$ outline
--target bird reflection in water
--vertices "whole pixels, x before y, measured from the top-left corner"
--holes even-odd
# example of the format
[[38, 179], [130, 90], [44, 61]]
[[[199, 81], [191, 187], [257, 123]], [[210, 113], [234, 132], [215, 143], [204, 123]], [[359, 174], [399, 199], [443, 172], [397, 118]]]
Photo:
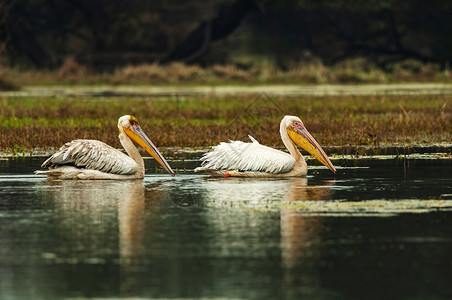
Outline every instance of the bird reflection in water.
[[[251, 209], [275, 211], [279, 210], [280, 214], [281, 246], [283, 265], [287, 267], [298, 264], [302, 259], [305, 251], [309, 250], [309, 245], [316, 240], [322, 228], [322, 216], [307, 216], [297, 211], [297, 205], [303, 205], [303, 201], [323, 201], [332, 199], [334, 181], [327, 181], [320, 185], [308, 185], [308, 177], [297, 177], [282, 180], [276, 179], [245, 179], [231, 178], [219, 180], [206, 179], [203, 185], [203, 205], [208, 206], [247, 209]], [[262, 219], [261, 228], [267, 228], [266, 219]], [[259, 215], [254, 214], [252, 219], [259, 223]]]
[[80, 249], [83, 253], [76, 253], [82, 257], [98, 255], [97, 250], [107, 249], [116, 249], [118, 245], [113, 245], [117, 236], [115, 232], [119, 229], [119, 247], [121, 258], [128, 258], [138, 256], [140, 249], [140, 241], [142, 237], [142, 220], [145, 198], [145, 187], [142, 180], [117, 182], [113, 181], [82, 182], [78, 181], [48, 181], [47, 183], [58, 188], [47, 190], [59, 212], [64, 215], [63, 228], [75, 236], [76, 249]]
[[[324, 185], [320, 186], [314, 185], [308, 185], [308, 178], [294, 178], [283, 201], [287, 205], [282, 205], [281, 210], [281, 238], [282, 258], [285, 266], [290, 266], [298, 263], [303, 258], [303, 254], [317, 238], [322, 226], [322, 217], [318, 216], [308, 216], [300, 214], [296, 209], [297, 203], [302, 205], [302, 201], [306, 200], [311, 201], [323, 201], [331, 199], [332, 193], [330, 186], [334, 184], [333, 182], [328, 182]], [[295, 207], [291, 207], [294, 203]]]
[[[54, 181], [50, 183], [56, 187], [46, 188], [46, 197], [50, 196], [56, 212], [62, 214], [61, 223], [58, 227], [62, 238], [61, 247], [73, 248], [66, 253], [78, 258], [93, 258], [98, 257], [110, 264], [119, 264], [120, 288], [121, 296], [132, 295], [135, 287], [139, 286], [141, 277], [135, 275], [143, 270], [157, 249], [152, 249], [154, 235], [145, 234], [148, 227], [153, 231], [167, 223], [159, 211], [169, 204], [176, 206], [180, 198], [171, 199], [171, 193], [180, 193], [184, 191], [176, 182], [146, 184], [140, 181]], [[259, 241], [264, 236], [281, 235], [280, 244], [284, 282], [289, 283], [300, 280], [295, 269], [303, 267], [306, 261], [316, 257], [311, 254], [306, 255], [322, 231], [322, 218], [301, 215], [293, 204], [306, 200], [327, 200], [331, 198], [331, 182], [321, 186], [309, 185], [306, 177], [282, 179], [246, 179], [198, 180], [182, 183], [189, 191], [198, 190], [190, 204], [212, 208], [203, 214], [204, 226], [198, 234], [216, 235], [217, 239], [206, 241], [203, 251], [207, 253], [221, 249], [226, 253], [243, 253], [240, 251], [254, 251], [257, 257], [266, 257], [269, 248], [260, 248], [258, 243], [254, 245], [247, 242], [235, 244], [229, 242], [239, 239]], [[280, 227], [277, 223], [268, 224], [280, 214]], [[227, 207], [229, 213], [221, 213], [216, 207]], [[231, 213], [236, 210], [238, 216], [231, 219]], [[66, 245], [68, 239], [72, 245]]]
[[136, 266], [143, 262], [144, 252], [144, 213], [153, 205], [163, 198], [164, 190], [155, 187], [161, 183], [156, 183], [146, 187], [143, 180], [117, 181], [83, 181], [61, 180], [59, 181], [47, 181], [51, 186], [47, 188], [45, 196], [54, 208], [61, 221], [58, 227], [61, 243], [57, 248], [66, 250], [61, 253], [67, 253], [67, 259], [75, 258], [81, 263], [117, 264], [119, 261], [120, 269], [120, 293], [126, 295], [136, 284], [136, 276], [132, 276], [136, 270]]
[[[321, 254], [321, 250], [318, 241], [321, 240], [321, 236], [324, 229], [323, 223], [324, 217], [317, 215], [305, 215], [297, 211], [296, 206], [298, 204], [302, 205], [304, 201], [324, 201], [332, 199], [332, 188], [334, 181], [329, 181], [322, 185], [308, 185], [308, 178], [294, 178], [283, 201], [286, 205], [281, 208], [281, 248], [282, 266], [284, 270], [284, 278], [283, 282], [289, 286], [297, 286], [305, 294], [320, 284], [315, 276], [308, 276], [316, 273], [306, 270], [319, 264]], [[301, 275], [306, 273], [306, 276]]]
[[[303, 206], [303, 201], [323, 201], [332, 199], [334, 181], [327, 181], [320, 185], [309, 185], [307, 177], [281, 179], [245, 179], [231, 178], [219, 180], [206, 179], [203, 185], [203, 206], [224, 207], [234, 209], [240, 209], [240, 212], [248, 212], [257, 226], [252, 231], [248, 230], [246, 234], [251, 235], [255, 232], [257, 237], [262, 230], [269, 231], [268, 220], [263, 214], [251, 213], [255, 210], [259, 211], [267, 211], [271, 214], [279, 211], [280, 219], [281, 253], [283, 268], [299, 264], [303, 259], [305, 252], [310, 250], [310, 246], [318, 237], [322, 229], [323, 216], [308, 216], [297, 211], [297, 205]], [[227, 222], [235, 228], [248, 228], [248, 224], [235, 225], [241, 219], [235, 218]], [[214, 224], [219, 223], [215, 220]]]

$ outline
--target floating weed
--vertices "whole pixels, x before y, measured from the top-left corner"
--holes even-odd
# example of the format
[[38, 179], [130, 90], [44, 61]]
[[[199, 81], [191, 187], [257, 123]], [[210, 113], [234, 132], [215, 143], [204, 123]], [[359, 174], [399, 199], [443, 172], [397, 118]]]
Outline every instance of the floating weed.
[[407, 199], [394, 201], [388, 200], [352, 201], [299, 201], [291, 203], [285, 203], [280, 206], [283, 208], [292, 209], [302, 214], [315, 215], [327, 215], [331, 214], [349, 216], [360, 216], [380, 214], [391, 215], [402, 213], [425, 213], [433, 211], [452, 211], [452, 200], [415, 200]]
[[226, 207], [239, 210], [266, 211], [283, 211], [286, 213], [308, 216], [362, 217], [377, 216], [382, 217], [408, 213], [415, 214], [426, 213], [440, 211], [452, 211], [452, 203], [447, 194], [441, 199], [422, 200], [414, 199], [388, 200], [372, 200], [360, 201], [332, 200], [328, 201], [324, 200], [281, 201], [242, 201], [214, 200], [209, 202], [208, 205], [216, 207]]

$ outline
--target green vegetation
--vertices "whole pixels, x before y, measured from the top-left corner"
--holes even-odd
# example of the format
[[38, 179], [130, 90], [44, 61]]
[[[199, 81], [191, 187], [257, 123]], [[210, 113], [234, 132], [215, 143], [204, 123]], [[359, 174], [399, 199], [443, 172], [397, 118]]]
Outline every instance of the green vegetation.
[[139, 119], [143, 129], [158, 147], [206, 147], [231, 139], [247, 140], [249, 133], [264, 144], [276, 147], [282, 147], [279, 135], [279, 123], [283, 115], [288, 114], [300, 116], [308, 129], [322, 146], [339, 146], [362, 145], [373, 147], [387, 147], [397, 144], [407, 145], [418, 144], [451, 143], [452, 137], [452, 108], [449, 95], [391, 96], [372, 96], [284, 97], [272, 98], [262, 95], [258, 97], [254, 96], [221, 97], [207, 96], [180, 99], [170, 98], [162, 99], [126, 98], [0, 98], [0, 149], [4, 152], [8, 149], [30, 149], [55, 148], [72, 139], [83, 138], [99, 139], [115, 147], [121, 147], [117, 138], [116, 122], [119, 116], [126, 114], [133, 114]]

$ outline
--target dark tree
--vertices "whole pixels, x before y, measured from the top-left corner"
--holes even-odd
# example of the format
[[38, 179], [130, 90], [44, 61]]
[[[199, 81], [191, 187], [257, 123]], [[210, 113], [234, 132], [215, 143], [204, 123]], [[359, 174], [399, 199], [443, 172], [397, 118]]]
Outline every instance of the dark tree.
[[259, 0], [214, 0], [206, 1], [184, 0], [132, 0], [124, 1], [90, 0], [0, 0], [0, 55], [12, 65], [47, 67], [56, 67], [68, 56], [74, 57], [80, 62], [95, 68], [108, 68], [131, 63], [182, 61], [207, 64], [227, 61], [236, 54], [273, 56], [281, 68], [285, 68], [288, 61], [305, 59], [306, 53], [320, 58], [328, 64], [352, 57], [367, 57], [382, 65], [389, 62], [411, 58], [426, 62], [446, 63], [452, 60], [452, 2], [438, 0], [422, 1], [371, 0], [367, 1], [347, 0], [330, 1], [324, 0], [283, 0], [279, 1]]

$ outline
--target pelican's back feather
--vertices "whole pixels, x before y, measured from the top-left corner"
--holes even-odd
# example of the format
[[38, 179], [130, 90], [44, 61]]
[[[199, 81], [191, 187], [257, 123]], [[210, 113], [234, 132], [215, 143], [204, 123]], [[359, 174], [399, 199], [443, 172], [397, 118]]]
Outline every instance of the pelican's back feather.
[[205, 168], [220, 170], [233, 170], [246, 171], [263, 172], [275, 174], [284, 173], [288, 172], [294, 168], [295, 164], [295, 160], [290, 154], [262, 145], [250, 136], [252, 143], [247, 143], [239, 141], [231, 141], [228, 143], [223, 142], [216, 146], [212, 147], [213, 151], [204, 154], [202, 158], [202, 167]]
[[72, 165], [81, 168], [96, 170], [107, 173], [130, 175], [136, 173], [138, 169], [137, 163], [130, 157], [116, 149], [100, 141], [83, 139], [78, 139], [67, 143], [60, 148], [59, 151], [54, 154], [42, 164], [43, 169], [47, 167], [52, 169], [64, 165]]

